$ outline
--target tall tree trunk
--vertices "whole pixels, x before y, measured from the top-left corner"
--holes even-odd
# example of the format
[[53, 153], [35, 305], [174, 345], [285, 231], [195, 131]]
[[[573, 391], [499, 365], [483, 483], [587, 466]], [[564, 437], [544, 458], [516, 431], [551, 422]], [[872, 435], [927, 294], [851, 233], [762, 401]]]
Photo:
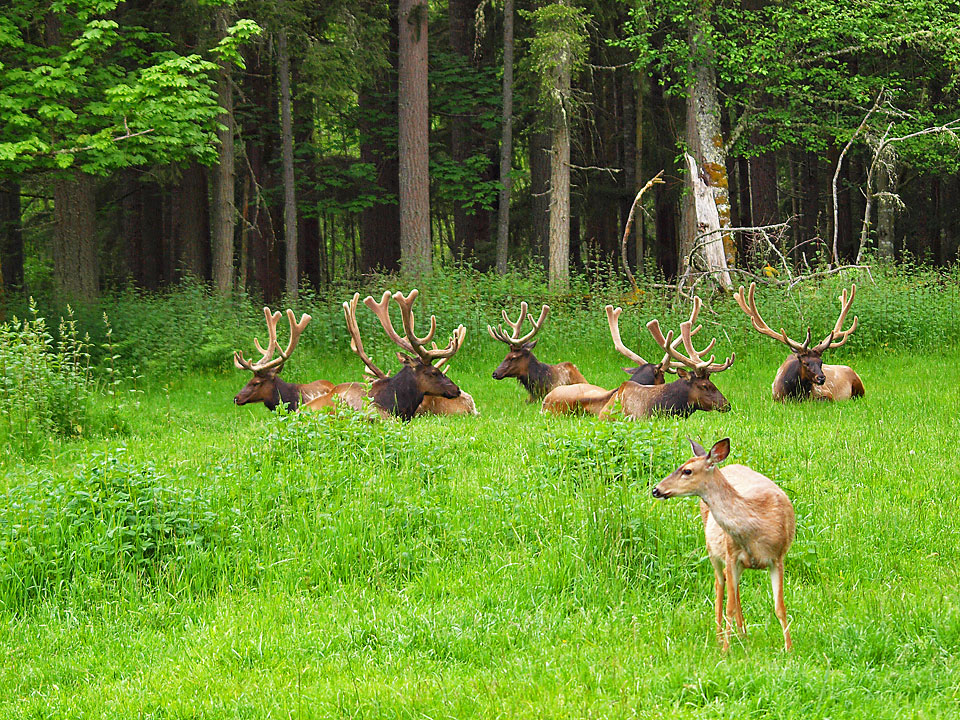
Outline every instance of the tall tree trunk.
[[[755, 226], [763, 226], [776, 223], [779, 219], [779, 204], [777, 160], [775, 152], [769, 151], [748, 159], [750, 185], [751, 223]], [[758, 259], [762, 259], [768, 250], [761, 234], [757, 233], [751, 243], [753, 251]], [[752, 141], [757, 145], [763, 145], [769, 142], [769, 137], [764, 133], [752, 133]]]
[[[220, 145], [220, 154], [214, 178], [214, 226], [212, 236], [212, 272], [215, 289], [222, 294], [228, 294], [232, 290], [234, 278], [234, 245], [235, 215], [234, 201], [235, 187], [235, 162], [232, 72], [229, 62], [221, 60], [218, 83], [218, 103], [223, 111], [219, 121], [224, 126], [216, 131]], [[229, 24], [229, 9], [225, 6], [217, 10], [216, 17], [219, 37], [225, 37]]]
[[179, 216], [177, 225], [178, 247], [178, 264], [182, 272], [199, 279], [209, 279], [210, 252], [208, 202], [206, 169], [197, 163], [191, 163], [183, 169], [179, 185], [173, 191], [179, 198]]
[[20, 186], [18, 182], [9, 182], [0, 188], [0, 292], [4, 292], [12, 288], [22, 287], [24, 280], [24, 268]]
[[539, 131], [532, 131], [528, 137], [528, 159], [530, 167], [531, 251], [534, 255], [542, 259], [544, 271], [548, 268], [549, 249], [550, 175], [550, 134]]
[[[570, 216], [570, 129], [568, 117], [564, 114], [557, 118], [553, 133], [553, 139], [551, 153], [549, 243], [549, 261], [548, 284], [551, 289], [566, 289], [569, 284]], [[570, 67], [566, 64], [559, 74], [559, 88], [563, 97], [570, 93]]]
[[496, 269], [499, 274], [505, 274], [507, 269], [509, 234], [509, 214], [512, 184], [511, 169], [513, 148], [512, 134], [513, 92], [513, 54], [514, 50], [513, 21], [514, 9], [512, 0], [504, 0], [503, 102], [501, 147], [500, 152], [500, 177], [501, 187], [499, 196], [496, 258]]
[[[730, 228], [730, 211], [724, 142], [720, 127], [720, 113], [715, 74], [713, 49], [709, 46], [702, 27], [709, 23], [706, 4], [701, 1], [698, 16], [691, 25], [688, 36], [694, 81], [687, 95], [687, 143], [706, 184], [713, 196], [721, 228]], [[735, 242], [730, 233], [723, 233], [721, 238], [715, 235], [700, 241], [713, 260], [708, 260], [709, 270], [718, 272], [724, 287], [730, 286], [727, 266], [735, 261]], [[698, 224], [688, 212], [687, 233], [693, 232], [693, 237], [683, 239], [682, 246], [687, 245], [692, 251], [694, 238], [699, 234]], [[713, 252], [713, 243], [721, 243], [720, 252]], [[689, 252], [680, 259], [686, 263]]]
[[[797, 253], [804, 259], [815, 258], [818, 246], [823, 244], [822, 234], [819, 222], [820, 202], [820, 165], [819, 156], [814, 151], [803, 151], [801, 169], [801, 192], [800, 245]], [[819, 238], [819, 243], [814, 242]]]
[[281, 28], [279, 35], [278, 50], [281, 97], [282, 153], [284, 196], [285, 279], [287, 296], [291, 299], [297, 299], [298, 287], [297, 215], [293, 155], [293, 138], [290, 81], [290, 68], [286, 28]]
[[54, 208], [55, 226], [53, 240], [53, 253], [54, 277], [58, 294], [62, 300], [87, 303], [95, 301], [98, 295], [99, 272], [95, 228], [96, 218], [95, 179], [91, 176], [76, 170], [54, 180]]
[[401, 269], [406, 276], [416, 277], [432, 274], [429, 198], [428, 95], [428, 4], [422, 0], [400, 0], [399, 7], [399, 178]]

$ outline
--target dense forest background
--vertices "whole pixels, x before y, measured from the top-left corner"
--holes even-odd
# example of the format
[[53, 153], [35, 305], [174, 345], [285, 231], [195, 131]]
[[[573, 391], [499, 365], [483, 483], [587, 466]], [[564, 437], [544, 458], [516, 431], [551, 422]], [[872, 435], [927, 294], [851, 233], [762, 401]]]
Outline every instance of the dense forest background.
[[[208, 281], [220, 292], [244, 291], [267, 301], [376, 270], [426, 274], [451, 261], [501, 273], [510, 265], [545, 274], [560, 289], [572, 271], [630, 269], [643, 277], [690, 283], [702, 245], [722, 241], [722, 263], [736, 272], [766, 277], [875, 260], [952, 265], [960, 247], [960, 144], [953, 130], [960, 114], [960, 5], [931, 0], [831, 2], [820, 0], [687, 0], [527, 3], [480, 0], [375, 2], [70, 0], [7, 2], [0, 16], [0, 262], [2, 289], [79, 302], [120, 286], [159, 290], [188, 276]], [[686, 151], [714, 196], [721, 228], [767, 228], [705, 237], [693, 203]], [[637, 192], [662, 169], [664, 182], [644, 193], [623, 255], [620, 239]]]

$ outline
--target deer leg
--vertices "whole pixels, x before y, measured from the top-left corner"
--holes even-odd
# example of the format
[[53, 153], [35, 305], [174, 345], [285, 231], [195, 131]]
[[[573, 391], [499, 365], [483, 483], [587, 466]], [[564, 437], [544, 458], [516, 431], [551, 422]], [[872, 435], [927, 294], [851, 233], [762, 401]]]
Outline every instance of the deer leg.
[[731, 612], [735, 620], [738, 633], [742, 636], [746, 635], [745, 623], [742, 611], [739, 587], [740, 578], [744, 569], [742, 565], [737, 561], [735, 557], [728, 558], [728, 566], [731, 566], [731, 576], [733, 587], [734, 607], [727, 612]]
[[722, 643], [724, 638], [723, 627], [723, 617], [725, 581], [723, 562], [718, 558], [710, 557], [715, 573], [715, 618], [717, 637], [718, 642]]
[[729, 648], [729, 641], [731, 628], [734, 623], [733, 613], [735, 612], [736, 602], [736, 585], [733, 574], [731, 559], [729, 557], [724, 567], [724, 576], [727, 593], [726, 605], [724, 609], [723, 651], [726, 652]]
[[773, 593], [775, 614], [779, 620], [782, 627], [784, 638], [786, 651], [792, 650], [792, 641], [790, 635], [788, 621], [786, 613], [783, 592], [783, 560], [781, 559], [773, 564], [770, 569], [770, 576]]

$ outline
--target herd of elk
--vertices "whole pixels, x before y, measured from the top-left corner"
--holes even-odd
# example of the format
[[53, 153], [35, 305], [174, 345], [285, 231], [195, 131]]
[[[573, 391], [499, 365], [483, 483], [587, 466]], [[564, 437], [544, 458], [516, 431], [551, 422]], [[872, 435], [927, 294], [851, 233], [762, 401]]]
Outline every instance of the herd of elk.
[[[710, 378], [711, 374], [724, 371], [734, 363], [734, 352], [722, 363], [714, 363], [715, 355], [704, 360], [703, 355], [710, 351], [716, 342], [715, 337], [701, 352], [694, 349], [693, 338], [702, 326], [693, 327], [701, 307], [700, 297], [695, 297], [691, 317], [680, 325], [680, 339], [686, 351], [686, 356], [678, 350], [673, 331], [663, 337], [658, 320], [652, 320], [646, 325], [653, 338], [669, 358], [661, 367], [664, 372], [668, 367], [678, 375], [678, 380], [668, 384], [647, 385], [628, 380], [612, 391], [588, 384], [577, 384], [560, 387], [548, 393], [543, 402], [543, 410], [556, 414], [584, 412], [608, 419], [617, 415], [633, 420], [660, 413], [685, 417], [697, 410], [725, 412], [730, 409], [730, 404]], [[615, 346], [620, 350], [619, 333], [614, 322], [620, 314], [612, 310], [608, 315]], [[643, 359], [636, 355], [638, 363]]]
[[[524, 300], [521, 304], [520, 317], [514, 322], [509, 319], [506, 310], [502, 310], [503, 319], [513, 332], [509, 336], [499, 324], [496, 328], [486, 326], [491, 337], [509, 346], [509, 352], [491, 376], [497, 380], [513, 377], [528, 391], [528, 403], [539, 401], [553, 389], [560, 386], [586, 382], [585, 378], [576, 366], [569, 361], [551, 365], [539, 362], [532, 352], [537, 343], [533, 338], [540, 330], [549, 313], [549, 305], [543, 304], [538, 321], [534, 321], [532, 316], [528, 316], [528, 305]], [[523, 322], [528, 317], [533, 328], [525, 335], [521, 335]]]
[[283, 402], [288, 410], [295, 411], [304, 403], [329, 392], [333, 384], [324, 380], [303, 384], [287, 383], [278, 376], [297, 345], [300, 335], [311, 320], [311, 315], [304, 314], [299, 322], [295, 322], [295, 315], [289, 308], [286, 312], [290, 328], [290, 337], [286, 350], [281, 352], [278, 358], [273, 358], [274, 353], [279, 350], [277, 340], [277, 324], [281, 316], [281, 312], [272, 313], [268, 307], [263, 308], [267, 324], [269, 339], [267, 348], [263, 349], [255, 337], [254, 344], [263, 357], [254, 364], [244, 359], [242, 351], [234, 351], [234, 363], [238, 369], [251, 371], [254, 375], [235, 397], [233, 402], [237, 405], [262, 402], [271, 412]]
[[743, 286], [739, 287], [735, 299], [742, 310], [750, 317], [753, 328], [762, 334], [786, 344], [792, 352], [779, 368], [772, 387], [774, 401], [782, 402], [793, 399], [799, 400], [812, 399], [828, 401], [863, 397], [865, 388], [859, 376], [850, 367], [842, 365], [823, 365], [822, 352], [842, 346], [857, 327], [859, 319], [855, 316], [851, 325], [846, 331], [841, 329], [855, 296], [856, 285], [852, 286], [849, 295], [844, 289], [839, 299], [841, 307], [840, 314], [832, 331], [817, 345], [810, 347], [811, 330], [808, 326], [805, 342], [800, 343], [790, 339], [782, 328], [779, 333], [772, 330], [758, 313], [755, 300], [756, 283], [752, 283], [745, 299]]
[[[730, 440], [726, 438], [716, 443], [709, 452], [691, 439], [694, 456], [653, 488], [652, 496], [659, 499], [698, 495], [708, 554], [715, 573], [715, 615], [718, 637], [722, 642], [724, 650], [728, 649], [731, 625], [735, 623], [740, 634], [746, 633], [740, 601], [739, 582], [743, 569], [769, 569], [773, 593], [775, 614], [781, 623], [786, 651], [792, 647], [783, 594], [784, 558], [795, 536], [795, 511], [785, 492], [767, 477], [743, 465], [729, 465], [721, 471], [717, 465], [729, 456]], [[727, 598], [724, 610], [724, 588]]]

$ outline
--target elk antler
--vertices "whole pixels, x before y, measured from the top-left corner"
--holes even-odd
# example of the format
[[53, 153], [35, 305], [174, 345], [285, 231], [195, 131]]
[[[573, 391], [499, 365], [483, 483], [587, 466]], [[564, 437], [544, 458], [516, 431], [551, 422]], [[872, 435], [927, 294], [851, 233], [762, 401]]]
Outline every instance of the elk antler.
[[701, 301], [699, 296], [694, 296], [694, 306], [689, 319], [680, 324], [680, 337], [687, 352], [686, 357], [676, 349], [677, 342], [671, 329], [664, 338], [657, 318], [647, 323], [647, 327], [657, 344], [671, 357], [679, 363], [675, 367], [685, 366], [699, 372], [713, 373], [725, 370], [731, 366], [736, 358], [734, 352], [722, 363], [714, 363], [715, 356], [711, 355], [707, 361], [700, 356], [710, 351], [716, 342], [714, 337], [702, 351], [696, 351], [692, 343], [692, 337], [699, 332], [702, 326], [693, 327], [701, 307]]
[[751, 319], [754, 329], [763, 334], [784, 343], [795, 352], [802, 352], [808, 349], [811, 338], [811, 331], [808, 326], [806, 338], [803, 343], [799, 343], [789, 338], [782, 327], [779, 333], [772, 330], [761, 317], [756, 307], [755, 294], [756, 283], [752, 281], [745, 301], [744, 296], [744, 289], [741, 285], [734, 297], [740, 307]]
[[513, 347], [517, 347], [530, 340], [539, 332], [543, 323], [548, 316], [550, 311], [549, 305], [543, 304], [538, 321], [534, 321], [531, 315], [529, 319], [533, 329], [520, 338], [519, 334], [523, 322], [527, 317], [528, 306], [526, 301], [522, 301], [520, 315], [515, 322], [510, 320], [505, 309], [502, 312], [503, 319], [512, 330], [512, 334], [508, 336], [500, 324], [495, 328], [488, 325], [488, 332], [492, 337]]
[[430, 320], [430, 331], [422, 338], [417, 337], [415, 333], [415, 319], [413, 314], [412, 307], [418, 295], [418, 289], [412, 289], [406, 297], [400, 292], [394, 293], [393, 298], [400, 307], [402, 324], [408, 343], [424, 364], [432, 364], [433, 360], [448, 359], [454, 355], [458, 350], [465, 334], [465, 330], [462, 325], [455, 330], [446, 348], [440, 349], [434, 343], [432, 349], [426, 349], [425, 344], [431, 341], [436, 331], [436, 318], [432, 314]]
[[[615, 308], [611, 305], [606, 305], [605, 309], [612, 339], [616, 350], [629, 359], [642, 365], [648, 364], [642, 357], [625, 346], [621, 339], [618, 325], [619, 317], [623, 309], [619, 307]], [[670, 354], [666, 352], [656, 366], [663, 372], [675, 373], [677, 368], [682, 365], [670, 360]], [[681, 342], [681, 338], [677, 337], [673, 342], [674, 347]], [[693, 334], [700, 330], [699, 326]]]
[[[454, 354], [459, 350], [465, 338], [466, 333], [466, 329], [462, 324], [456, 329], [454, 330], [451, 342], [455, 343], [456, 347]], [[436, 367], [441, 370], [445, 375], [450, 366], [445, 364], [450, 360], [450, 356], [443, 357], [436, 363]], [[438, 350], [436, 343], [431, 343], [434, 350]]]
[[280, 352], [280, 357], [273, 359], [273, 355], [278, 349], [276, 326], [281, 316], [281, 312], [271, 312], [268, 306], [263, 308], [268, 330], [269, 340], [267, 348], [264, 350], [255, 336], [254, 344], [263, 357], [255, 363], [251, 363], [243, 357], [242, 351], [234, 351], [234, 358], [235, 366], [240, 369], [244, 369], [254, 372], [261, 371], [283, 365], [290, 356], [298, 343], [300, 335], [312, 318], [307, 314], [302, 315], [301, 320], [296, 322], [294, 312], [288, 308], [286, 312], [290, 329], [290, 339], [285, 351]]
[[359, 356], [368, 369], [369, 373], [380, 379], [386, 378], [387, 374], [380, 370], [365, 353], [356, 318], [356, 309], [359, 298], [359, 293], [355, 293], [352, 300], [343, 302], [344, 314], [348, 330], [351, 336], [351, 350]]
[[840, 314], [836, 323], [832, 331], [827, 335], [823, 341], [813, 348], [816, 352], [822, 352], [828, 349], [836, 348], [842, 346], [856, 329], [858, 325], [858, 317], [855, 316], [850, 328], [844, 331], [841, 328], [854, 299], [856, 291], [856, 285], [852, 284], [849, 297], [846, 290], [843, 290], [839, 299], [841, 306]]

